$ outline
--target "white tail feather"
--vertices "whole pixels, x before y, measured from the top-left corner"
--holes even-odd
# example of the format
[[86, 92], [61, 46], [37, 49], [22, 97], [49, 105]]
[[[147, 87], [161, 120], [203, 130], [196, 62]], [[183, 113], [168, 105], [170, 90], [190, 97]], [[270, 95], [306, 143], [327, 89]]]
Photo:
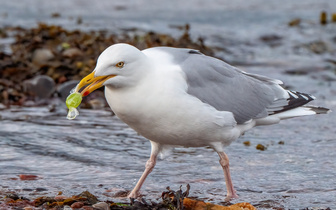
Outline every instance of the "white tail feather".
[[282, 112], [272, 115], [281, 119], [279, 120], [285, 119], [302, 116], [312, 115], [319, 114], [325, 114], [329, 112], [330, 112], [330, 110], [322, 107], [308, 106], [303, 106], [299, 107]]

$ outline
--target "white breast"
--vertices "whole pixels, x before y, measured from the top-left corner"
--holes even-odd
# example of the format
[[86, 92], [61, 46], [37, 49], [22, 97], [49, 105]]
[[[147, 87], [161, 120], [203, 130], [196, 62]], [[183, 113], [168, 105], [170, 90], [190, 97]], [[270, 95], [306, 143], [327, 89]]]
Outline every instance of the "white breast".
[[223, 142], [227, 144], [236, 139], [240, 134], [235, 128], [236, 123], [231, 112], [221, 112], [202, 102], [198, 99], [186, 93], [187, 85], [182, 70], [177, 66], [158, 64], [161, 68], [151, 72], [148, 76], [142, 79], [140, 83], [133, 87], [125, 89], [115, 89], [107, 86], [105, 89], [105, 96], [111, 108], [116, 114], [121, 119], [140, 134], [153, 141], [163, 144], [189, 146], [203, 146], [210, 145], [210, 142]]

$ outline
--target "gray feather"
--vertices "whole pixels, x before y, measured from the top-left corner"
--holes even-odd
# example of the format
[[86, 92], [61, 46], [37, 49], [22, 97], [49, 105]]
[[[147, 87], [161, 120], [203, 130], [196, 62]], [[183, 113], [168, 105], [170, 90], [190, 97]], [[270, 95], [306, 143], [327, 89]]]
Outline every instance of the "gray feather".
[[220, 111], [229, 111], [233, 113], [238, 124], [241, 124], [252, 119], [263, 118], [275, 111], [281, 110], [283, 106], [287, 105], [283, 87], [278, 86], [283, 82], [258, 75], [246, 73], [218, 59], [187, 49], [183, 49], [160, 47], [159, 49], [168, 53], [174, 58], [173, 62], [180, 65], [185, 74], [188, 85], [187, 92]]

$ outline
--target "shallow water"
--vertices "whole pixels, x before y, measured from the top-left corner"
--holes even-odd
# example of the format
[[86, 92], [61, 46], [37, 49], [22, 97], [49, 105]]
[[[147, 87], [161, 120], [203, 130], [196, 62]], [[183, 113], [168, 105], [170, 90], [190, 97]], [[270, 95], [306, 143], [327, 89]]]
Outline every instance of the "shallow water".
[[[208, 44], [219, 47], [218, 55], [233, 63], [240, 64], [245, 71], [261, 74], [283, 80], [291, 89], [314, 94], [318, 99], [312, 103], [336, 110], [336, 89], [334, 67], [325, 60], [335, 57], [335, 42], [333, 38], [336, 31], [336, 26], [331, 24], [324, 27], [317, 24], [320, 11], [325, 10], [329, 12], [336, 7], [336, 1], [315, 1], [311, 0], [300, 3], [293, 1], [285, 1], [280, 4], [258, 0], [248, 1], [215, 1], [211, 4], [204, 5], [203, 1], [180, 3], [172, 0], [170, 5], [145, 1], [102, 1], [98, 4], [93, 4], [89, 0], [48, 2], [40, 0], [31, 0], [24, 4], [20, 0], [0, 1], [0, 25], [33, 27], [39, 21], [62, 25], [68, 28], [94, 29], [121, 30], [134, 27], [144, 30], [153, 30], [177, 35], [183, 33], [170, 25], [191, 24], [191, 35], [196, 38], [202, 36]], [[66, 195], [72, 195], [87, 190], [104, 199], [121, 190], [131, 190], [140, 176], [150, 152], [150, 143], [130, 129], [108, 111], [80, 110], [80, 114], [73, 122], [66, 119], [66, 105], [59, 105], [55, 112], [49, 112], [48, 107], [28, 108], [14, 108], [1, 111], [0, 142], [0, 191], [15, 190], [27, 196], [46, 194], [55, 195], [61, 190]], [[249, 202], [261, 208], [281, 207], [286, 208], [325, 207], [336, 208], [336, 140], [335, 111], [329, 115], [313, 116], [287, 120], [278, 125], [255, 128], [225, 149], [230, 158], [233, 181], [240, 197], [233, 202]], [[146, 199], [157, 199], [168, 185], [173, 189], [178, 189], [180, 185], [191, 184], [191, 196], [217, 203], [223, 202], [225, 191], [223, 174], [216, 155], [210, 148], [178, 148], [169, 156], [159, 162], [141, 190]], [[302, 45], [317, 40], [322, 40], [331, 45], [330, 53], [314, 54]], [[281, 37], [279, 46], [274, 47], [259, 40], [262, 35], [277, 35]], [[284, 74], [284, 70], [301, 68], [308, 70], [306, 75], [296, 76]], [[302, 27], [287, 28], [287, 23], [296, 16], [304, 19]], [[42, 178], [34, 181], [19, 181], [18, 174], [35, 174]], [[268, 150], [261, 151], [254, 149], [258, 143], [266, 145]], [[50, 18], [53, 12], [61, 13], [61, 18]], [[84, 24], [78, 25], [75, 20], [80, 16]], [[12, 40], [4, 40], [0, 45], [6, 46]], [[244, 146], [243, 141], [250, 141], [252, 146]], [[125, 197], [111, 199], [125, 201]], [[315, 71], [309, 73], [309, 68]], [[282, 140], [284, 144], [278, 144]]]
[[[49, 112], [48, 107], [26, 108], [13, 108], [1, 111], [0, 142], [0, 191], [15, 190], [27, 196], [46, 194], [55, 195], [62, 190], [67, 196], [88, 190], [103, 199], [123, 190], [131, 190], [140, 176], [150, 152], [150, 145], [148, 141], [137, 134], [109, 112], [105, 110], [80, 110], [80, 115], [73, 121], [66, 120], [66, 109], [64, 105], [55, 112]], [[256, 205], [291, 208], [318, 207], [335, 207], [336, 184], [336, 154], [334, 150], [336, 145], [335, 112], [328, 115], [312, 116], [287, 120], [278, 125], [254, 128], [226, 149], [231, 161], [232, 176], [240, 198], [233, 202], [249, 202]], [[142, 189], [146, 199], [158, 199], [168, 185], [176, 190], [180, 185], [191, 184], [191, 196], [221, 204], [225, 194], [224, 178], [217, 156], [210, 148], [177, 148], [174, 153], [159, 162]], [[323, 84], [318, 86], [317, 82], [305, 76], [295, 76], [292, 83], [306, 86], [307, 91], [314, 91], [319, 98], [328, 97], [319, 101], [319, 104], [336, 109], [335, 93], [330, 97], [336, 84]], [[35, 174], [42, 178], [35, 181], [19, 181], [18, 174]], [[268, 147], [263, 151], [256, 150], [255, 146], [260, 143]], [[244, 146], [243, 141], [250, 141], [252, 146]], [[126, 198], [112, 198], [116, 200], [126, 201]], [[284, 144], [278, 144], [282, 140]]]

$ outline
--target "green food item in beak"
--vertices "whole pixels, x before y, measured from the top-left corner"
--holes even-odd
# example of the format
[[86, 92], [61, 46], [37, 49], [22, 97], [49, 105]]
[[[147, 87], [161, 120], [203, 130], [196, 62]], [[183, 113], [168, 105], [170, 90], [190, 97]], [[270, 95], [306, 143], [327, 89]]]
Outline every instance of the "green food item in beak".
[[77, 92], [73, 92], [67, 97], [66, 102], [66, 106], [68, 107], [69, 111], [67, 116], [68, 117], [66, 118], [70, 120], [75, 119], [76, 116], [80, 114], [79, 113], [77, 109], [76, 109], [80, 104], [82, 100], [82, 96], [81, 93]]
[[76, 108], [81, 104], [82, 98], [88, 95], [95, 90], [103, 86], [104, 82], [111, 78], [115, 77], [116, 75], [97, 76], [97, 77], [94, 76], [95, 72], [92, 72], [81, 80], [80, 82], [73, 91], [67, 98], [66, 100], [66, 104], [69, 109], [68, 116], [67, 114], [67, 119], [71, 120], [76, 118], [75, 117], [80, 114]]

